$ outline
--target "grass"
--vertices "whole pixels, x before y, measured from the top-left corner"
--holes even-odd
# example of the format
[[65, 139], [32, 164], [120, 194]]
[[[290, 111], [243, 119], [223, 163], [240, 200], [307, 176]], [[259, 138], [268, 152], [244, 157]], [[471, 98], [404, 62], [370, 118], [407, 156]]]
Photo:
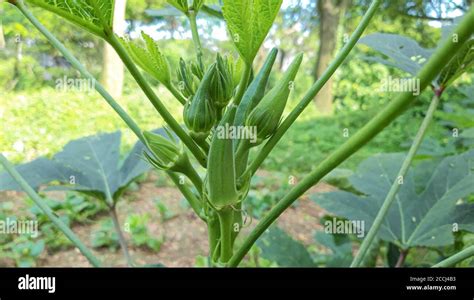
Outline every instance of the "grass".
[[[111, 132], [117, 130], [122, 130], [123, 136], [123, 143], [127, 149], [136, 142], [136, 138], [123, 122], [97, 93], [61, 92], [51, 88], [44, 88], [36, 91], [9, 93], [2, 95], [2, 104], [0, 108], [0, 119], [8, 120], [0, 123], [0, 131], [2, 135], [0, 139], [0, 151], [6, 154], [9, 159], [16, 163], [30, 160], [43, 155], [51, 155], [60, 150], [68, 141], [99, 132]], [[162, 126], [163, 122], [145, 96], [138, 93], [124, 95], [119, 101], [124, 108], [140, 125], [144, 129], [152, 129]], [[181, 112], [175, 101], [163, 97], [164, 103], [177, 119], [181, 119]], [[168, 93], [159, 89], [161, 94]]]

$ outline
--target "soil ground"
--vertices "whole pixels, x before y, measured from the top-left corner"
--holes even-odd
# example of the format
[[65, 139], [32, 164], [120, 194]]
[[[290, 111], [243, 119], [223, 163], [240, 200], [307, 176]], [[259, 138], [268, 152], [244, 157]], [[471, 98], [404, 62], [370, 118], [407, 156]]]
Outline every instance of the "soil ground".
[[[148, 227], [151, 236], [158, 238], [163, 237], [164, 241], [161, 250], [157, 252], [137, 247], [130, 246], [130, 253], [137, 265], [154, 264], [160, 263], [168, 267], [190, 267], [195, 266], [197, 256], [207, 256], [207, 249], [208, 245], [206, 227], [204, 223], [197, 217], [191, 209], [183, 207], [180, 203], [182, 197], [176, 188], [157, 186], [156, 179], [153, 175], [139, 185], [137, 190], [125, 194], [124, 201], [119, 202], [117, 208], [119, 220], [123, 223], [127, 216], [133, 213], [140, 214], [149, 214], [150, 220]], [[286, 210], [278, 220], [278, 225], [294, 238], [307, 245], [314, 244], [313, 238], [315, 230], [322, 230], [319, 220], [325, 213], [321, 208], [309, 200], [307, 196], [302, 196], [297, 204]], [[75, 248], [56, 252], [44, 251], [38, 262], [39, 267], [90, 267], [88, 262]], [[120, 250], [98, 249], [93, 252], [108, 266], [126, 266]], [[98, 217], [90, 224], [82, 224], [74, 225], [72, 229], [87, 246], [91, 245], [90, 238], [91, 232], [97, 229], [99, 221], [104, 218], [109, 218], [106, 214]], [[0, 196], [0, 200], [6, 200], [15, 202], [14, 214], [25, 209], [22, 199], [26, 196], [19, 192], [2, 192]], [[163, 222], [155, 205], [156, 197], [173, 213], [173, 217]], [[309, 190], [307, 194], [330, 191], [335, 188], [321, 182]], [[61, 192], [47, 192], [48, 198], [63, 199], [65, 195]], [[258, 222], [254, 219], [249, 227], [244, 229], [240, 234], [244, 236]], [[0, 266], [13, 266], [13, 262], [0, 258]]]

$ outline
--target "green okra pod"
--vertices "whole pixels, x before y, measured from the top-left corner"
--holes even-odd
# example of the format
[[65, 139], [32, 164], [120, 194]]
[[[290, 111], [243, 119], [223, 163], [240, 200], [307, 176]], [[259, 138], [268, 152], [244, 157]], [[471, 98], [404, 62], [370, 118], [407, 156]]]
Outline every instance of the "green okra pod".
[[[214, 134], [211, 143], [208, 159], [208, 187], [209, 202], [218, 210], [226, 206], [233, 205], [239, 201], [239, 197], [236, 186], [235, 158], [234, 155], [234, 140], [230, 138], [221, 136], [218, 134]], [[235, 116], [235, 107], [231, 107], [226, 113], [218, 126], [223, 126], [223, 128], [232, 124]]]
[[[252, 110], [261, 100], [263, 98], [270, 74], [278, 53], [278, 49], [273, 48], [268, 55], [263, 65], [255, 78], [251, 82], [243, 96], [240, 104], [237, 109], [234, 122], [234, 126], [243, 126], [248, 115]], [[248, 140], [240, 140], [233, 145], [235, 149], [242, 147], [236, 155], [237, 174], [240, 176], [245, 170], [247, 165], [250, 145]]]
[[237, 109], [234, 123], [236, 126], [243, 125], [247, 116], [250, 112], [260, 101], [263, 97], [265, 92], [265, 88], [268, 82], [269, 77], [277, 55], [278, 51], [276, 48], [273, 48], [268, 55], [264, 63], [256, 77], [254, 78], [244, 94], [240, 103]]
[[272, 135], [278, 127], [292, 86], [293, 81], [298, 71], [300, 65], [302, 61], [303, 55], [299, 53], [291, 64], [281, 80], [268, 92], [249, 114], [246, 120], [246, 126], [254, 126], [257, 130], [257, 142], [255, 146]]

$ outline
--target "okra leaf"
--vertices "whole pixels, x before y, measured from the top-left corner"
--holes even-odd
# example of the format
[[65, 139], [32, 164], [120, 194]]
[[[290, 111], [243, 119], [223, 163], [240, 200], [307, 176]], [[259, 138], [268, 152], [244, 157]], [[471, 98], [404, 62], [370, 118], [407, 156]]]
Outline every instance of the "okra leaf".
[[[176, 17], [183, 16], [182, 10], [176, 8], [176, 7], [172, 6], [168, 6], [161, 9], [149, 9], [145, 10], [146, 14], [152, 17], [161, 17], [172, 16]], [[223, 19], [221, 6], [217, 5], [202, 5], [200, 9], [201, 11], [209, 16], [217, 18], [222, 20]]]
[[167, 0], [166, 2], [168, 3], [175, 8], [186, 14], [188, 11], [188, 0]]
[[[52, 159], [42, 158], [16, 167], [30, 185], [34, 188], [57, 181], [62, 185], [51, 185], [48, 190], [74, 190], [89, 194], [104, 200], [108, 197], [117, 200], [125, 188], [137, 177], [149, 170], [151, 166], [141, 158], [144, 148], [142, 143], [138, 142], [120, 165], [120, 132], [85, 137], [68, 143], [61, 152], [57, 153]], [[1, 173], [0, 190], [21, 190], [8, 173]], [[154, 131], [163, 134], [161, 129]]]
[[372, 57], [366, 57], [366, 59], [374, 61], [393, 67], [400, 69], [414, 76], [417, 75], [424, 64], [432, 54], [434, 50], [429, 50], [422, 47], [415, 41], [410, 38], [394, 34], [374, 33], [375, 34], [370, 34], [360, 39], [358, 42], [364, 44], [386, 56], [388, 58]]
[[120, 132], [116, 132], [111, 134], [104, 134], [87, 137], [72, 141], [67, 144], [62, 151], [58, 153], [53, 157], [53, 161], [62, 169], [64, 173], [70, 175], [66, 177], [72, 178], [68, 187], [74, 190], [97, 192], [101, 194], [104, 200], [109, 196], [113, 197], [114, 192], [118, 190], [119, 186], [119, 179], [118, 168], [120, 145]]
[[274, 21], [282, 3], [282, 0], [224, 0], [222, 9], [224, 18], [233, 41], [240, 55], [247, 64], [251, 64], [257, 52], [268, 33]]
[[80, 1], [74, 0], [25, 0], [27, 2], [40, 7], [58, 15], [96, 35], [103, 37], [105, 36], [104, 29], [112, 30], [113, 24], [113, 15], [115, 0], [84, 0]]
[[[374, 33], [361, 38], [359, 42], [368, 46], [386, 56], [388, 58], [374, 57], [365, 57], [366, 60], [378, 62], [388, 66], [397, 68], [410, 74], [416, 76], [424, 64], [430, 57], [434, 53], [434, 49], [426, 49], [422, 47], [414, 40], [407, 37], [392, 34]], [[471, 39], [463, 45], [462, 49], [451, 59], [441, 71], [439, 76], [433, 82], [434, 86], [445, 88], [449, 86], [460, 76], [471, 68], [474, 64], [474, 39]]]
[[[436, 165], [424, 164], [411, 169], [403, 179], [400, 189], [380, 229], [379, 238], [393, 243], [404, 249], [420, 246], [435, 247], [453, 244], [453, 230], [472, 230], [474, 222], [474, 204], [466, 203], [465, 199], [474, 192], [474, 149], [462, 154], [444, 158]], [[366, 231], [370, 228], [393, 182], [401, 179], [396, 177], [405, 156], [401, 154], [382, 154], [371, 157], [360, 164], [356, 173], [350, 177], [350, 182], [362, 195], [341, 191], [313, 195], [312, 199], [326, 210], [338, 216], [353, 220], [364, 221]], [[421, 178], [415, 174], [432, 174], [427, 178]], [[431, 170], [421, 173], [417, 168], [431, 168]], [[421, 185], [424, 189], [419, 191]]]
[[336, 243], [333, 235], [322, 232], [317, 232], [315, 235], [315, 239], [318, 244], [323, 246], [332, 252], [329, 254], [316, 254], [316, 260], [318, 264], [322, 264], [327, 267], [349, 267], [353, 259], [352, 252], [352, 244], [349, 238], [345, 237], [340, 243]]
[[273, 226], [268, 229], [256, 243], [261, 250], [261, 256], [264, 258], [276, 263], [281, 267], [314, 267], [315, 264], [305, 246], [292, 238], [284, 231], [276, 226]]
[[161, 51], [156, 42], [149, 36], [142, 31], [142, 37], [145, 42], [145, 47], [139, 46], [133, 41], [129, 41], [122, 39], [123, 43], [128, 50], [129, 54], [137, 65], [154, 78], [166, 86], [171, 85], [171, 77], [169, 64], [165, 56]]
[[[43, 184], [57, 180], [62, 181], [67, 181], [67, 179], [58, 167], [50, 160], [44, 157], [41, 157], [30, 162], [17, 166], [16, 169], [29, 184], [33, 189], [37, 190]], [[18, 184], [10, 175], [8, 172], [0, 173], [0, 191], [12, 190], [17, 191], [24, 191]]]

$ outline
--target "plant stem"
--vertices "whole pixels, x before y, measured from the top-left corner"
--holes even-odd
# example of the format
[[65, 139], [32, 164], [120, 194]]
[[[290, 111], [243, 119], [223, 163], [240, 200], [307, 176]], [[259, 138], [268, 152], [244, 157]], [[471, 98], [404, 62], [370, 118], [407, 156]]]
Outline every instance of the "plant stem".
[[233, 241], [232, 237], [233, 223], [233, 209], [229, 206], [217, 211], [219, 219], [220, 229], [220, 263], [227, 263], [232, 256], [233, 250]]
[[93, 255], [91, 250], [88, 249], [66, 224], [63, 223], [54, 213], [49, 206], [43, 203], [43, 200], [33, 189], [19, 173], [10, 162], [6, 159], [4, 155], [0, 153], [0, 162], [6, 170], [12, 177], [20, 186], [32, 200], [46, 215], [58, 228], [80, 251], [88, 260], [92, 265], [96, 267], [100, 267], [101, 265], [100, 261]]
[[451, 267], [464, 260], [473, 256], [474, 256], [474, 245], [471, 246], [455, 254], [440, 262], [433, 266], [435, 268], [442, 268]]
[[125, 65], [147, 97], [164, 120], [191, 152], [202, 166], [206, 166], [207, 158], [195, 142], [178, 123], [165, 107], [136, 66], [121, 43], [114, 34], [108, 37], [109, 44], [113, 47]]
[[209, 255], [211, 262], [217, 262], [219, 258], [220, 254], [220, 243], [219, 245], [220, 237], [220, 230], [219, 219], [217, 215], [214, 210], [208, 212], [207, 217], [208, 215], [207, 223], [208, 231], [209, 251]]
[[18, 1], [16, 5], [21, 12], [49, 41], [71, 64], [74, 68], [78, 70], [82, 76], [94, 83], [94, 87], [99, 93], [115, 111], [143, 143], [144, 141], [142, 131], [132, 118], [130, 117], [105, 89], [83, 65], [67, 50], [63, 44], [42, 25], [36, 17], [34, 17], [24, 4], [23, 1]]
[[[237, 266], [251, 247], [264, 231], [295, 201], [305, 192], [341, 163], [357, 151], [386, 127], [410, 105], [415, 97], [412, 92], [406, 92], [401, 94], [398, 98], [391, 102], [361, 129], [323, 161], [319, 164], [317, 168], [296, 185], [283, 199], [278, 202], [253, 230], [229, 262], [229, 266]], [[440, 46], [423, 67], [417, 77], [420, 81], [420, 91], [422, 91], [432, 82], [446, 62], [450, 60], [470, 37], [474, 31], [474, 7], [465, 16], [454, 32], [457, 34], [459, 39], [455, 42], [450, 39], [446, 41]]]
[[411, 146], [405, 159], [402, 164], [397, 176], [394, 181], [376, 217], [373, 224], [366, 237], [363, 241], [357, 255], [352, 262], [351, 267], [358, 267], [361, 263], [369, 248], [376, 236], [381, 226], [383, 221], [387, 214], [401, 186], [399, 183], [399, 178], [404, 178], [414, 158], [416, 153], [419, 148], [435, 112], [440, 100], [440, 94], [436, 93], [432, 99], [431, 103], [420, 127]]
[[382, 0], [374, 0], [349, 40], [336, 56], [334, 60], [308, 91], [299, 103], [284, 120], [273, 135], [262, 148], [259, 152], [257, 156], [250, 165], [243, 176], [253, 175], [283, 136], [299, 116], [312, 101], [325, 84], [332, 76], [339, 67], [345, 60], [358, 41], [370, 22]]
[[202, 47], [197, 27], [197, 24], [196, 19], [197, 15], [196, 11], [192, 10], [190, 10], [187, 15], [190, 22], [191, 31], [192, 33], [192, 37], [195, 49], [196, 50], [197, 60], [201, 69], [204, 70], [204, 65], [202, 59], [203, 56]]
[[213, 8], [209, 6], [204, 4], [201, 8], [202, 11], [210, 16], [216, 17], [217, 18], [221, 20], [224, 20], [222, 12]]
[[190, 168], [187, 174], [186, 174], [193, 184], [199, 193], [200, 194], [202, 193], [203, 187], [203, 183], [201, 178], [197, 172], [194, 168]]
[[202, 211], [202, 206], [199, 200], [196, 196], [184, 183], [182, 184], [178, 175], [177, 174], [170, 171], [167, 171], [168, 176], [170, 177], [178, 189], [180, 190], [184, 197], [187, 201], [196, 214], [204, 221], [206, 221]]
[[409, 249], [402, 249], [400, 252], [399, 257], [395, 266], [395, 268], [399, 268], [403, 267], [403, 265], [405, 261], [409, 251]]
[[240, 103], [245, 92], [247, 88], [248, 81], [250, 77], [252, 69], [252, 65], [245, 63], [244, 65], [244, 69], [238, 87], [237, 91], [234, 97], [233, 104], [233, 105], [238, 106]]
[[113, 222], [114, 228], [117, 234], [122, 251], [125, 259], [128, 265], [128, 266], [133, 267], [134, 265], [133, 261], [129, 253], [127, 243], [122, 231], [121, 228], [118, 218], [115, 205], [109, 207], [109, 211], [111, 218]]
[[166, 85], [167, 88], [178, 101], [183, 105], [185, 105], [187, 101], [185, 97], [178, 91], [172, 83]]
[[[68, 49], [43, 26], [31, 13], [21, 0], [16, 3], [16, 5], [21, 12], [48, 40], [71, 64], [75, 68], [86, 78], [93, 81], [95, 88], [99, 93], [116, 112], [134, 133], [141, 142], [145, 145], [148, 145], [143, 135], [142, 131], [136, 123], [121, 107], [105, 89], [81, 63], [70, 53]], [[179, 185], [180, 190], [188, 201], [191, 201], [190, 198], [191, 192], [186, 190]], [[171, 171], [167, 174], [170, 175]], [[197, 201], [193, 201], [193, 202], [197, 203]]]

